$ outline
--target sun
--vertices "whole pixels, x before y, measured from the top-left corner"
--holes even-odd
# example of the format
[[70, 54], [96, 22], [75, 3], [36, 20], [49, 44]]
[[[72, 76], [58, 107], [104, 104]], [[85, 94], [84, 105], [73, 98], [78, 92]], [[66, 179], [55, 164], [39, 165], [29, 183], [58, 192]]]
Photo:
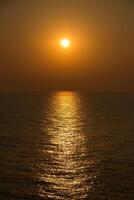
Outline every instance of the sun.
[[62, 39], [60, 42], [60, 46], [64, 48], [68, 48], [70, 45], [70, 40], [66, 38]]

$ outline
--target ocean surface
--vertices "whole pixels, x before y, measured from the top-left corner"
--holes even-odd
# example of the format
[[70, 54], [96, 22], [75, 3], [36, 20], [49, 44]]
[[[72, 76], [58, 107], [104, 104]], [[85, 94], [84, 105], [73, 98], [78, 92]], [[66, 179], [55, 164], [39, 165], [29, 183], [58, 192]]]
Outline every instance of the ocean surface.
[[80, 200], [84, 199], [95, 200], [134, 200], [134, 94], [83, 94], [75, 92], [56, 92], [45, 95], [0, 95], [0, 200], [47, 200], [51, 199], [58, 200]]

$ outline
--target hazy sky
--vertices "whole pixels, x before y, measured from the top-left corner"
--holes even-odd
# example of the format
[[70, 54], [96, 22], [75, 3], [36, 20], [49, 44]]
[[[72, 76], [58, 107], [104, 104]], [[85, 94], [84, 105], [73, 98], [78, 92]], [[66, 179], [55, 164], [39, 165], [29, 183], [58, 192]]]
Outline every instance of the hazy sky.
[[[43, 91], [57, 89], [57, 90], [72, 89], [94, 91], [134, 91], [134, 0], [18, 0], [0, 0], [0, 92], [24, 92]], [[62, 49], [58, 44], [59, 39], [67, 37], [71, 40], [71, 47], [67, 50]]]

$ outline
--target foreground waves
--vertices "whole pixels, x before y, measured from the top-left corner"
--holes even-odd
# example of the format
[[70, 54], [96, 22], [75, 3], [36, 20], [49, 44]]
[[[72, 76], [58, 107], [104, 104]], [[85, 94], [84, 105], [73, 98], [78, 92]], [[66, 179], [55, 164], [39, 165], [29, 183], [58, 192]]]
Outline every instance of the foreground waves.
[[74, 200], [88, 199], [105, 200], [128, 200], [134, 199], [134, 133], [134, 95], [128, 94], [95, 95], [91, 94], [84, 95], [73, 92], [59, 92], [48, 95], [42, 96], [28, 96], [24, 95], [17, 96], [1, 95], [0, 98], [0, 172], [0, 198], [3, 200], [41, 200], [45, 199]]

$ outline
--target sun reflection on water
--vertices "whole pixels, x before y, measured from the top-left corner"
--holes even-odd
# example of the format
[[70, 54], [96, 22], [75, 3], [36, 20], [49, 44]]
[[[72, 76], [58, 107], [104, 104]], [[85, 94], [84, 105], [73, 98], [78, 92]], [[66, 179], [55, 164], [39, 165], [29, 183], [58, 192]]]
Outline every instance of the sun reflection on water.
[[43, 150], [42, 149], [43, 154], [46, 159], [44, 163], [42, 163], [42, 170], [39, 175], [39, 180], [46, 184], [41, 186], [40, 185], [39, 195], [49, 199], [82, 199], [86, 198], [91, 186], [88, 183], [90, 178], [87, 171], [88, 167], [92, 162], [87, 159], [88, 155], [86, 145], [86, 137], [83, 131], [83, 122], [81, 118], [81, 106], [80, 99], [78, 94], [73, 92], [58, 92], [53, 94], [51, 98], [50, 116], [48, 117], [48, 121], [44, 127], [48, 140], [45, 144]]

